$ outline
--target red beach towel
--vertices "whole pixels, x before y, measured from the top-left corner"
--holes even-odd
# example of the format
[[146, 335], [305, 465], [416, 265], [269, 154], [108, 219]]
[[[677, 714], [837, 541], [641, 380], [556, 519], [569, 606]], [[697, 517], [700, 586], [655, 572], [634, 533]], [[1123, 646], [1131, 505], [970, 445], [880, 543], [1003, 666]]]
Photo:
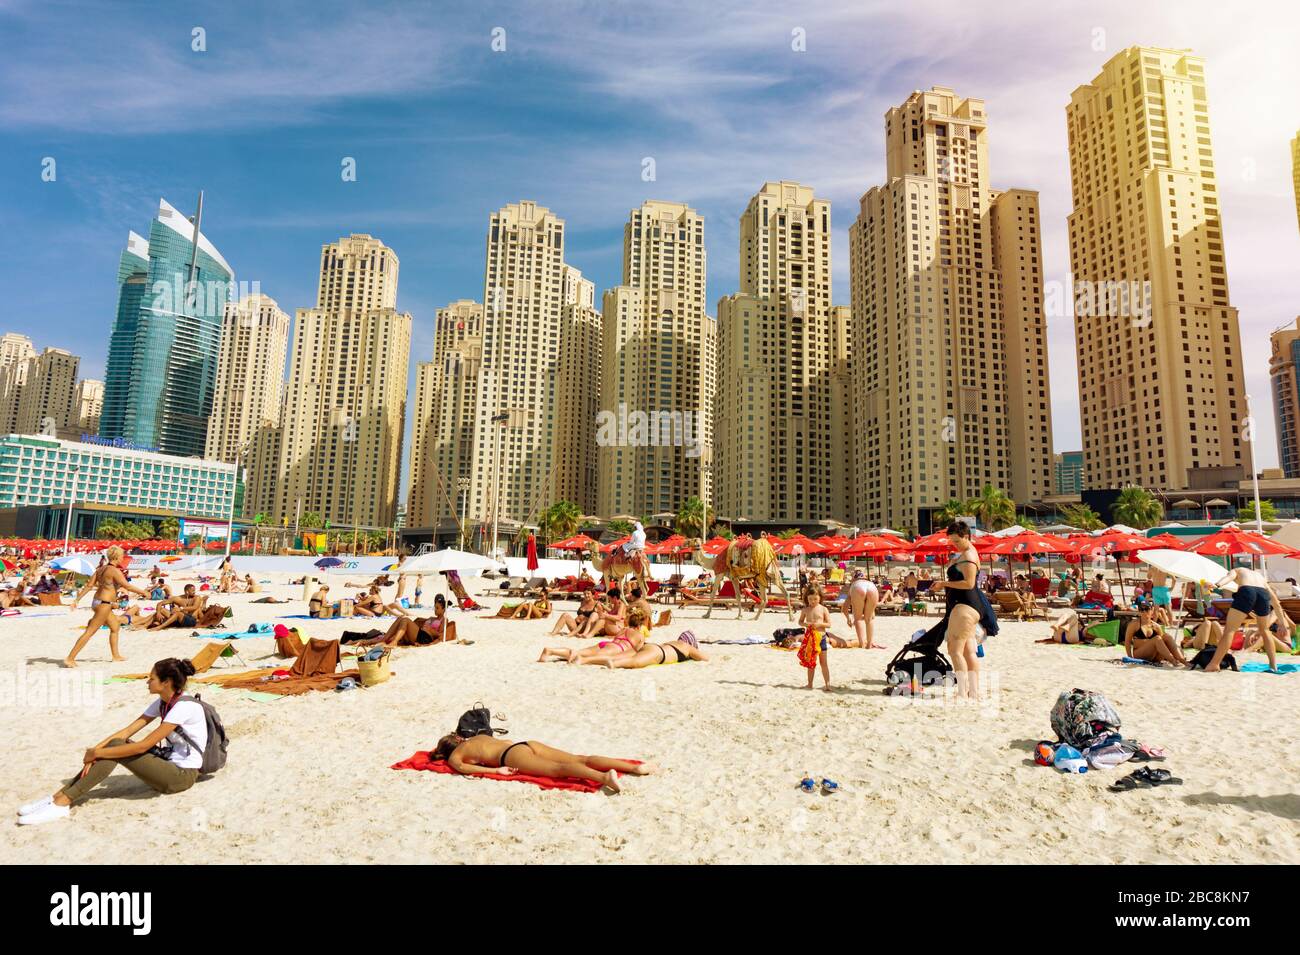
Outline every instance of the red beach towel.
[[[601, 784], [583, 779], [573, 778], [557, 779], [535, 776], [516, 772], [510, 775], [492, 774], [474, 774], [479, 778], [506, 781], [516, 781], [533, 784], [541, 788], [585, 792], [596, 792], [601, 788]], [[430, 752], [418, 751], [411, 757], [389, 767], [396, 770], [422, 770], [451, 775], [460, 775], [448, 765], [446, 761], [433, 761]], [[639, 762], [634, 759], [627, 762]]]

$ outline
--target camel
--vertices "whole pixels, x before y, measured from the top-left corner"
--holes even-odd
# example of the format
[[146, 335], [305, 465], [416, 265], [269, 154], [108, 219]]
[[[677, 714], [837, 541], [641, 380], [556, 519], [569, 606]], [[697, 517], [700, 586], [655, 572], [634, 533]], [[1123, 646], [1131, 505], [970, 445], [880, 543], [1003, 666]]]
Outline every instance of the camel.
[[704, 615], [707, 620], [710, 616], [724, 577], [731, 580], [737, 599], [737, 620], [743, 615], [741, 582], [752, 580], [761, 597], [754, 619], [758, 620], [767, 606], [769, 581], [773, 582], [786, 601], [788, 619], [793, 620], [793, 608], [783, 580], [773, 547], [766, 539], [760, 538], [750, 543], [748, 564], [740, 564], [736, 540], [732, 542], [715, 557], [710, 558], [702, 552], [699, 539], [690, 541], [696, 564], [714, 573], [709, 608]]
[[630, 574], [635, 578], [643, 595], [650, 594], [645, 580], [650, 574], [649, 562], [644, 554], [639, 554], [635, 563], [631, 563], [624, 557], [620, 548], [613, 550], [602, 562], [596, 544], [589, 545], [588, 556], [593, 567], [601, 576], [607, 589], [612, 583], [622, 589], [623, 579]]

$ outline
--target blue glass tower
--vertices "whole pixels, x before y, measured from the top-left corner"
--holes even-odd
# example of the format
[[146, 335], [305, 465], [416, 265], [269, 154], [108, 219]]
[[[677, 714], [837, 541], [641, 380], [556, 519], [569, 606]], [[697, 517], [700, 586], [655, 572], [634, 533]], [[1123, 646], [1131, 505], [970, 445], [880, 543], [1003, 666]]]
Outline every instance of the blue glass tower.
[[208, 418], [211, 412], [223, 314], [235, 275], [216, 248], [200, 233], [195, 250], [193, 223], [164, 200], [151, 227], [148, 241], [131, 232], [119, 266], [119, 302], [108, 354], [99, 436], [173, 454], [200, 457], [204, 451]]

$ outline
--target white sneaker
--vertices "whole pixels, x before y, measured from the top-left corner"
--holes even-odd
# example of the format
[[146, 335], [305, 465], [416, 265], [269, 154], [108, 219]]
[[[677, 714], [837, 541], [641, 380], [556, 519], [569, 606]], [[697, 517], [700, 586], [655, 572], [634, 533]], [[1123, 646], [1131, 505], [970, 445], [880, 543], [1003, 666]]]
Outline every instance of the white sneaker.
[[70, 815], [70, 807], [57, 805], [53, 802], [31, 813], [19, 817], [18, 825], [38, 825], [66, 818]]
[[36, 800], [27, 803], [19, 807], [18, 812], [20, 816], [30, 814], [48, 805], [52, 804], [53, 795], [47, 795]]

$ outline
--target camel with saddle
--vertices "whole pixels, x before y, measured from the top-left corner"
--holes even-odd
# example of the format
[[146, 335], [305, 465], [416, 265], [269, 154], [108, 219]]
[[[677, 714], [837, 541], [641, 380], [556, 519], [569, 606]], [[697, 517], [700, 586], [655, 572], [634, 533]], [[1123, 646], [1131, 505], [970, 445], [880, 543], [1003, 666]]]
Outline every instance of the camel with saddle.
[[639, 552], [631, 559], [625, 556], [621, 549], [617, 547], [602, 560], [596, 545], [591, 543], [588, 550], [588, 557], [595, 570], [601, 575], [607, 590], [612, 583], [622, 590], [624, 578], [630, 575], [634, 577], [643, 595], [649, 595], [647, 581], [651, 573], [648, 559], [643, 552]]
[[769, 582], [773, 583], [786, 601], [787, 619], [793, 619], [793, 608], [781, 574], [775, 551], [770, 542], [764, 538], [754, 539], [744, 535], [730, 542], [727, 547], [714, 557], [705, 555], [697, 538], [690, 542], [696, 564], [713, 573], [712, 587], [705, 618], [710, 617], [723, 580], [730, 579], [736, 594], [738, 620], [742, 615], [742, 582], [752, 582], [759, 595], [760, 601], [754, 619], [758, 619], [767, 606]]

